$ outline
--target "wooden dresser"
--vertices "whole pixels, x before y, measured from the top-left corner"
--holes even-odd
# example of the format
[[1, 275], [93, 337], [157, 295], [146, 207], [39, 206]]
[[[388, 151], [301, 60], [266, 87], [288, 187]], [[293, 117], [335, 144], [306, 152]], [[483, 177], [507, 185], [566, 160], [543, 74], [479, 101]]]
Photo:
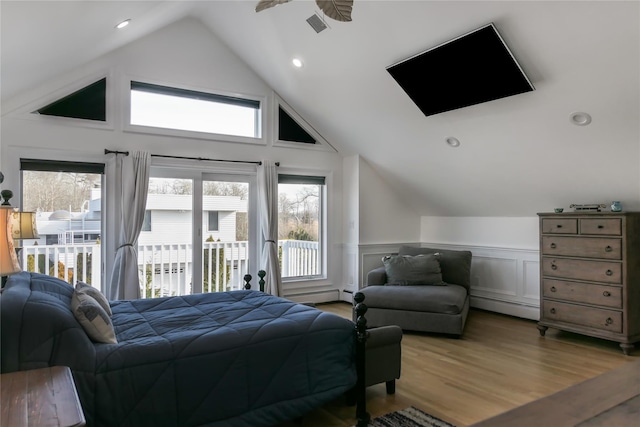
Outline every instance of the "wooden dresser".
[[619, 212], [575, 213], [539, 213], [540, 233], [540, 273], [541, 287], [539, 332], [543, 336], [550, 327], [619, 342], [624, 354], [628, 354], [634, 347], [633, 343], [640, 340], [640, 212]]

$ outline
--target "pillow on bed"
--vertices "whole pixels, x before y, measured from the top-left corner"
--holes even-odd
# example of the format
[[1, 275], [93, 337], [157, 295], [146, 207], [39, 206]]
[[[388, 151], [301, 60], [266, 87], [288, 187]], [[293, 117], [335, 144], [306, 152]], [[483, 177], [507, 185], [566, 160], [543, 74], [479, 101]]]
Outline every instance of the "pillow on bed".
[[97, 289], [83, 282], [77, 282], [75, 286], [75, 291], [79, 293], [84, 293], [94, 298], [101, 306], [109, 316], [112, 316], [112, 311], [108, 301], [106, 297]]
[[387, 278], [387, 285], [445, 285], [442, 278], [439, 260], [439, 254], [431, 254], [427, 255], [422, 255], [410, 256], [406, 255], [386, 256], [382, 258]]
[[71, 304], [72, 311], [77, 321], [80, 323], [87, 334], [93, 341], [104, 343], [116, 344], [117, 342], [112, 322], [109, 316], [98, 302], [92, 297], [86, 293], [74, 292], [72, 297]]

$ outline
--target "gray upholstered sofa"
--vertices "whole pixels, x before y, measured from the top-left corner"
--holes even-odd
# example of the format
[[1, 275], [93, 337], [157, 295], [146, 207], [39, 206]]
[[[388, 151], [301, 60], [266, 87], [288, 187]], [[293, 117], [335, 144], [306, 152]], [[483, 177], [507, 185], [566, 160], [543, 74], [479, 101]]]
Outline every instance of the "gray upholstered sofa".
[[366, 316], [368, 328], [389, 325], [397, 325], [405, 330], [439, 333], [462, 336], [469, 309], [470, 276], [472, 253], [468, 251], [446, 250], [433, 248], [402, 246], [398, 251], [399, 256], [414, 256], [422, 254], [426, 255], [438, 253], [438, 257], [443, 283], [437, 286], [423, 285], [407, 285], [401, 286], [387, 284], [387, 271], [384, 265], [368, 272], [366, 287], [362, 289], [368, 309]]

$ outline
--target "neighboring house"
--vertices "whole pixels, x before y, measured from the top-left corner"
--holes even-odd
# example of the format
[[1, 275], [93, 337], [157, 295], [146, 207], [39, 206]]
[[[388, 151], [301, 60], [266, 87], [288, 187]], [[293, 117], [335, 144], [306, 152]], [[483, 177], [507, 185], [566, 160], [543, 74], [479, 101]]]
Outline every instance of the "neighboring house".
[[[138, 240], [138, 245], [169, 244], [191, 244], [191, 196], [179, 195], [149, 194], [147, 198], [147, 207], [143, 227]], [[38, 245], [75, 244], [94, 243], [100, 236], [101, 221], [100, 214], [100, 199], [94, 199], [88, 205], [90, 210], [85, 212], [71, 212], [63, 210], [37, 213], [37, 226], [40, 239], [25, 240], [24, 245], [33, 245], [36, 241]], [[247, 212], [247, 201], [237, 196], [205, 196], [203, 207], [203, 242], [210, 238], [216, 241], [229, 242], [236, 241], [236, 212]]]
[[[138, 245], [161, 244], [171, 243], [178, 244], [191, 244], [192, 202], [192, 197], [188, 195], [149, 194], [147, 198], [147, 210], [144, 224], [138, 240]], [[229, 242], [236, 241], [236, 212], [247, 212], [247, 201], [237, 196], [203, 196], [203, 223], [202, 230], [203, 242], [210, 238], [216, 241]]]

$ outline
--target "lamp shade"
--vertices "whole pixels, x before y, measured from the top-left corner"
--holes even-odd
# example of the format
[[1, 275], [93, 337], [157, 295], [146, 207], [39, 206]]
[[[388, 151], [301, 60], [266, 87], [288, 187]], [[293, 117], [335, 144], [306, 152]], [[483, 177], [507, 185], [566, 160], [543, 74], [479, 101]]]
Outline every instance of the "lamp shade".
[[12, 236], [12, 225], [11, 216], [13, 209], [9, 206], [0, 206], [0, 276], [7, 276], [21, 271], [16, 254]]
[[12, 214], [12, 236], [14, 240], [21, 239], [37, 239], [39, 237], [36, 225], [36, 212], [18, 212], [14, 211]]

